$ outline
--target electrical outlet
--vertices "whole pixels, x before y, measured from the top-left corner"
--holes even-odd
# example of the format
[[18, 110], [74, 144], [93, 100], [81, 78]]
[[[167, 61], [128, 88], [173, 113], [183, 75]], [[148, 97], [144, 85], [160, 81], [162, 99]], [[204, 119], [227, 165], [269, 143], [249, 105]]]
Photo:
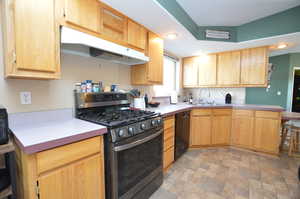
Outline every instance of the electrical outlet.
[[277, 95], [280, 96], [281, 95], [281, 91], [277, 91]]
[[21, 104], [31, 104], [31, 92], [20, 92], [20, 96]]

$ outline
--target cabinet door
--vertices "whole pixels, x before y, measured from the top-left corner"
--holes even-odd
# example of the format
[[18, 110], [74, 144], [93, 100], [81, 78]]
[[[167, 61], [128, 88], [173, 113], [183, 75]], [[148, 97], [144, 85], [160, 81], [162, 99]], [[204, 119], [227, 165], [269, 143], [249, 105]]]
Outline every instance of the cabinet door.
[[239, 85], [240, 81], [240, 51], [235, 51], [231, 52], [219, 53], [218, 56], [217, 77], [217, 81], [219, 86], [224, 85], [231, 85], [229, 86]]
[[268, 152], [278, 153], [279, 145], [279, 139], [280, 141], [279, 133], [280, 129], [279, 124], [280, 126], [280, 121], [276, 119], [262, 118], [256, 118], [255, 121], [254, 141], [254, 147], [257, 149], [262, 150]]
[[197, 87], [198, 85], [198, 66], [196, 62], [194, 57], [190, 57], [188, 58], [184, 58], [183, 61], [183, 87]]
[[128, 41], [127, 39], [128, 44], [143, 50], [147, 47], [146, 46], [147, 32], [145, 28], [138, 24], [130, 20], [128, 20], [128, 31], [127, 29], [128, 35]]
[[192, 116], [191, 119], [191, 127], [190, 129], [191, 133], [190, 140], [190, 144], [191, 146], [210, 145], [211, 143], [211, 116]]
[[222, 144], [229, 145], [230, 141], [230, 140], [231, 122], [232, 124], [231, 116], [223, 115], [219, 115], [221, 116], [213, 116], [212, 123], [212, 144]]
[[265, 47], [259, 47], [261, 48], [246, 49], [241, 51], [241, 84], [246, 85], [265, 85], [267, 80], [266, 80], [268, 61], [267, 52], [267, 48]]
[[233, 118], [232, 129], [232, 143], [235, 145], [239, 145], [248, 148], [252, 148], [253, 144], [254, 117], [242, 116], [237, 116]]
[[198, 64], [198, 85], [206, 87], [207, 86], [211, 86], [216, 85], [217, 81], [216, 80], [217, 76], [216, 72], [217, 64], [216, 54], [212, 54], [210, 55], [197, 57], [196, 59]]
[[[101, 5], [101, 32], [104, 37], [114, 42], [127, 42], [127, 18], [123, 15], [109, 7], [104, 5]], [[126, 43], [121, 43], [124, 44]]]
[[38, 180], [40, 192], [40, 199], [67, 199], [83, 199], [81, 198], [90, 199], [104, 199], [105, 194], [104, 185], [104, 176], [103, 161], [102, 157], [98, 154], [74, 163], [68, 166], [63, 167], [53, 171], [45, 174], [41, 176]]
[[96, 32], [100, 32], [100, 8], [99, 1], [95, 0], [66, 0], [65, 9], [65, 18], [67, 22], [74, 24], [86, 29]]
[[150, 60], [147, 64], [147, 77], [148, 81], [154, 84], [162, 84], [163, 80], [163, 39], [162, 39], [155, 34], [151, 32], [149, 32], [148, 35], [148, 53], [147, 53], [150, 59]]
[[[59, 50], [59, 28], [55, 21], [55, 6], [53, 0], [45, 0], [41, 1], [29, 0], [24, 1], [22, 0], [16, 0], [14, 1], [9, 1], [4, 2], [5, 9], [6, 25], [4, 27], [5, 49], [8, 51], [6, 63], [6, 77], [30, 78], [43, 79], [55, 79], [59, 77], [60, 73]], [[14, 2], [14, 6], [10, 4]], [[11, 60], [13, 56], [15, 60]], [[13, 16], [14, 20], [10, 17]], [[11, 13], [13, 8], [13, 14]], [[14, 30], [14, 36], [12, 33]]]

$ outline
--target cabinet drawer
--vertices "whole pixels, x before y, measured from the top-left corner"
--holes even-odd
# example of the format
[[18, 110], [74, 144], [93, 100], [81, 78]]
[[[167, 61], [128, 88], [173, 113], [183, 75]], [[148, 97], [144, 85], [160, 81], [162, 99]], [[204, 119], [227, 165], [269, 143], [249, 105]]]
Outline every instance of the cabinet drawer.
[[256, 111], [255, 115], [256, 117], [265, 118], [271, 118], [278, 119], [280, 114], [279, 112], [265, 111]]
[[174, 128], [175, 126], [175, 117], [173, 116], [171, 116], [164, 119], [164, 128], [165, 130], [170, 128]]
[[192, 116], [198, 116], [211, 115], [212, 111], [211, 109], [195, 109], [193, 110], [192, 111]]
[[164, 156], [163, 165], [164, 169], [168, 168], [173, 162], [174, 160], [174, 147], [171, 148], [164, 152]]
[[88, 156], [99, 152], [102, 150], [103, 142], [103, 136], [98, 136], [100, 137], [96, 137], [78, 142], [59, 147], [41, 152], [37, 153], [36, 157], [37, 159], [37, 166], [38, 174], [67, 164], [71, 162], [75, 161]]
[[164, 141], [164, 151], [166, 151], [172, 147], [174, 147], [175, 138], [173, 137], [170, 138]]
[[233, 115], [236, 116], [246, 116], [253, 117], [254, 115], [254, 111], [250, 110], [233, 110]]
[[175, 134], [175, 130], [173, 126], [172, 128], [167, 128], [169, 129], [164, 130], [164, 141], [165, 141], [171, 138], [174, 138]]
[[231, 115], [232, 112], [231, 109], [213, 109], [213, 115]]

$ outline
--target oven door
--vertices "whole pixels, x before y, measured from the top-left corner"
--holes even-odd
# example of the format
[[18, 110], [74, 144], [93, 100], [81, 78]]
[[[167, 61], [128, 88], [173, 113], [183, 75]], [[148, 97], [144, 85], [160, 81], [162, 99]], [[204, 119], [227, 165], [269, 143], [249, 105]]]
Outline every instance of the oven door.
[[[152, 129], [133, 139], [129, 140], [124, 143], [119, 143], [112, 146], [111, 172], [112, 182], [112, 192], [113, 199], [129, 199], [136, 198], [136, 196], [141, 194], [142, 190], [149, 190], [145, 192], [149, 192], [152, 188], [153, 191], [157, 189], [160, 185], [162, 181], [163, 171], [162, 167], [163, 141], [163, 128], [157, 129]], [[143, 195], [150, 194], [148, 193], [142, 193]], [[147, 185], [147, 189], [143, 189], [146, 187]]]

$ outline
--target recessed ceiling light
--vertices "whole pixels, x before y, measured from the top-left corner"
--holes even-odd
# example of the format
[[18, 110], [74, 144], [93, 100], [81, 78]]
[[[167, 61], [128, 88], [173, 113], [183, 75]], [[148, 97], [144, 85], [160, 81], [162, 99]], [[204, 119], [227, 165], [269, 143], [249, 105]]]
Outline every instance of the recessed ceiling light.
[[284, 43], [280, 44], [276, 47], [279, 49], [282, 49], [287, 47], [288, 45]]
[[165, 36], [167, 36], [167, 38], [172, 40], [177, 38], [179, 36], [175, 33], [169, 33]]

